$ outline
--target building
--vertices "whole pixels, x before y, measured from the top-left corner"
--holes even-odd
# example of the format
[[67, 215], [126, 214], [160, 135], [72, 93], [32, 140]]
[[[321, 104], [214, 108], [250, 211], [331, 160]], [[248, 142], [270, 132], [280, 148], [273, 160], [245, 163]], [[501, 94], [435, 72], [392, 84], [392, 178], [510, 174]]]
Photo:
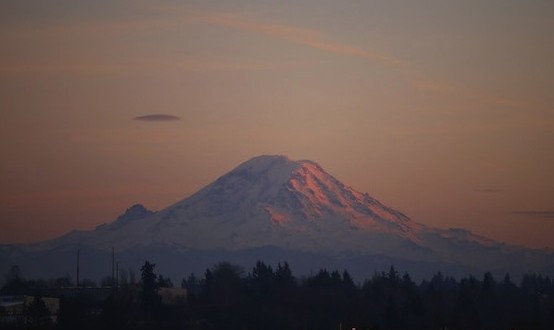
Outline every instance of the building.
[[162, 303], [170, 305], [175, 304], [186, 303], [187, 299], [187, 290], [183, 288], [171, 288], [161, 287], [163, 288], [159, 288], [158, 293], [160, 295]]
[[[35, 296], [21, 295], [19, 296], [0, 296], [0, 325], [26, 325], [28, 316], [27, 313], [28, 307], [34, 302]], [[50, 315], [52, 322], [56, 322], [60, 307], [60, 299], [52, 297], [41, 297], [40, 299], [43, 301]]]

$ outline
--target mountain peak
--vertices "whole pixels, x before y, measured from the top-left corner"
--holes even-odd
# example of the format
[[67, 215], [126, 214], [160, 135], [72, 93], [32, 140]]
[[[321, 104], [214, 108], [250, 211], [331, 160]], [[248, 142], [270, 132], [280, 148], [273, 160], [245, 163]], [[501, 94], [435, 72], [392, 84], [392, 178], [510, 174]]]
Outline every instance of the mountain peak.
[[206, 187], [196, 194], [176, 204], [177, 209], [194, 209], [194, 218], [217, 218], [225, 222], [236, 217], [238, 223], [250, 223], [254, 226], [269, 226], [286, 227], [288, 231], [300, 231], [309, 226], [325, 226], [325, 222], [331, 221], [333, 226], [345, 225], [351, 229], [356, 229], [390, 232], [400, 232], [401, 236], [414, 240], [413, 233], [419, 227], [401, 213], [388, 208], [366, 194], [361, 193], [344, 184], [328, 173], [318, 163], [308, 160], [295, 161], [283, 155], [266, 155], [253, 158], [241, 164]]
[[279, 162], [288, 162], [292, 161], [288, 156], [284, 155], [261, 155], [253, 157], [252, 158], [242, 163], [243, 164], [247, 164], [249, 163], [254, 164], [258, 163]]
[[155, 213], [154, 211], [149, 210], [146, 208], [141, 204], [134, 204], [125, 211], [125, 213], [119, 216], [116, 221], [118, 223], [125, 223], [146, 217]]
[[[241, 192], [248, 190], [244, 185], [250, 186], [250, 184], [259, 185], [261, 184], [269, 188], [277, 188], [283, 185], [290, 179], [292, 174], [295, 169], [301, 166], [301, 162], [294, 161], [285, 156], [279, 155], [263, 155], [251, 159], [241, 164], [231, 171], [218, 179], [214, 184], [219, 185], [223, 184], [236, 188], [240, 188]], [[238, 184], [241, 187], [234, 187]]]
[[283, 155], [262, 155], [253, 158], [241, 164], [228, 174], [248, 172], [252, 174], [262, 174], [278, 176], [285, 180], [290, 178], [294, 172], [300, 168], [313, 172], [324, 172], [320, 165], [310, 160], [292, 160], [288, 157]]
[[236, 171], [240, 171], [247, 170], [254, 172], [262, 172], [266, 171], [270, 168], [281, 167], [289, 167], [295, 163], [286, 156], [282, 155], [263, 155], [252, 158], [236, 167], [232, 172]]

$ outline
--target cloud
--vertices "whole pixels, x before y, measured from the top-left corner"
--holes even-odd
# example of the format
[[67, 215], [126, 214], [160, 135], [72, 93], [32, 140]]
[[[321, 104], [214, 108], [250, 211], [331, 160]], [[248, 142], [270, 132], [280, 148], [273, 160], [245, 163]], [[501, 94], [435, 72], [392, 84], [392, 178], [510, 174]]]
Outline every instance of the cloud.
[[49, 74], [64, 73], [87, 74], [111, 74], [116, 71], [116, 67], [104, 65], [96, 65], [78, 64], [74, 65], [68, 64], [59, 65], [55, 64], [47, 65], [9, 64], [7, 65], [0, 65], [0, 74]]
[[520, 216], [539, 218], [554, 219], [554, 211], [548, 210], [526, 210], [524, 211], [514, 211], [510, 212], [510, 214]]
[[301, 27], [278, 24], [272, 24], [256, 22], [247, 19], [239, 13], [215, 13], [195, 11], [193, 20], [217, 26], [225, 27], [237, 30], [257, 33], [331, 53], [364, 59], [402, 69], [410, 78], [417, 89], [444, 95], [453, 96], [475, 101], [480, 103], [507, 107], [517, 109], [547, 109], [542, 105], [511, 98], [501, 97], [484, 92], [465, 88], [447, 82], [425, 79], [425, 75], [421, 73], [416, 69], [410, 66], [408, 62], [393, 55], [372, 51], [351, 45], [331, 41], [320, 31]]
[[381, 53], [366, 50], [358, 47], [325, 40], [324, 35], [319, 31], [291, 26], [272, 24], [267, 24], [248, 21], [236, 14], [222, 13], [218, 14], [198, 13], [195, 19], [202, 22], [218, 26], [228, 27], [233, 29], [258, 33], [298, 44], [332, 53], [356, 57], [378, 62], [384, 63], [389, 65], [403, 67], [407, 66], [406, 62], [396, 57]]
[[144, 121], [154, 122], [171, 121], [181, 120], [181, 118], [180, 117], [168, 114], [147, 114], [149, 115], [145, 115], [134, 117], [133, 120]]
[[455, 94], [460, 92], [459, 90], [451, 85], [444, 82], [440, 82], [435, 80], [418, 79], [413, 81], [414, 87], [420, 90], [438, 93], [441, 94]]
[[475, 101], [483, 104], [487, 104], [507, 107], [511, 108], [524, 110], [529, 109], [544, 110], [548, 110], [548, 107], [537, 103], [492, 95], [483, 91], [473, 90], [442, 81], [423, 79], [417, 79], [413, 81], [414, 87], [420, 90], [445, 95], [452, 97], [457, 97]]
[[499, 193], [503, 191], [504, 190], [493, 188], [478, 188], [480, 189], [475, 189], [476, 192], [485, 193]]

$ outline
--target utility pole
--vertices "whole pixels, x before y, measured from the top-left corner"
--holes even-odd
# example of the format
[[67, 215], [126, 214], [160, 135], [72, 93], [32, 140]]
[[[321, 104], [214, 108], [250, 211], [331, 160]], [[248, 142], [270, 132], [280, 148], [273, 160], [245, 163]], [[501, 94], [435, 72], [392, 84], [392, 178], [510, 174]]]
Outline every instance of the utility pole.
[[77, 252], [77, 260], [76, 277], [76, 286], [79, 287], [80, 275], [80, 250], [78, 247]]
[[115, 285], [115, 250], [113, 246], [112, 249], [112, 285]]

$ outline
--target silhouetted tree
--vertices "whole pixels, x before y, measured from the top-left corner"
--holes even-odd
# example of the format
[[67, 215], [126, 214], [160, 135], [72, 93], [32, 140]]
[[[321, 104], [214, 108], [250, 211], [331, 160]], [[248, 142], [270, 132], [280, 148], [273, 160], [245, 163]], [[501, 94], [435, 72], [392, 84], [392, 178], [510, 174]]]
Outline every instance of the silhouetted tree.
[[342, 274], [342, 282], [344, 286], [348, 288], [352, 288], [355, 287], [354, 281], [348, 271], [345, 269]]
[[[104, 302], [102, 312], [102, 329], [132, 329], [137, 327], [137, 326], [144, 317], [144, 311], [139, 312], [135, 300], [135, 296], [134, 291], [137, 289], [126, 286], [116, 291]], [[151, 315], [147, 315], [148, 318]]]
[[80, 298], [72, 298], [62, 297], [60, 300], [60, 309], [59, 314], [57, 320], [57, 329], [65, 330], [82, 329], [90, 329], [89, 325], [90, 323], [86, 312], [88, 305]]
[[171, 288], [173, 287], [173, 284], [170, 278], [168, 277], [164, 277], [162, 274], [158, 275], [157, 283], [158, 287]]
[[0, 290], [0, 295], [19, 295], [24, 294], [29, 284], [24, 278], [21, 270], [18, 265], [13, 265], [5, 276], [5, 282], [4, 286]]
[[288, 263], [284, 262], [282, 266], [281, 263], [278, 263], [275, 273], [277, 284], [280, 288], [289, 287], [293, 287], [295, 284], [295, 279], [292, 274], [292, 272]]
[[183, 278], [182, 282], [181, 283], [181, 287], [187, 289], [187, 294], [188, 300], [192, 302], [193, 301], [197, 298], [200, 293], [201, 289], [201, 284], [200, 282], [194, 273], [191, 273], [187, 278]]
[[234, 296], [240, 293], [239, 290], [243, 289], [244, 284], [243, 279], [244, 271], [242, 267], [226, 262], [220, 262], [213, 267], [211, 274], [212, 278], [211, 285], [213, 286], [212, 293], [223, 300], [232, 300]]
[[39, 295], [35, 295], [33, 301], [29, 305], [27, 309], [27, 314], [28, 318], [27, 321], [27, 325], [29, 329], [47, 329], [52, 327], [52, 321], [50, 317], [50, 312], [46, 306], [44, 302]]
[[261, 261], [257, 261], [257, 262], [251, 273], [250, 278], [251, 289], [256, 299], [265, 299], [272, 294], [274, 289], [276, 289], [276, 277], [274, 273], [272, 268]]
[[391, 265], [387, 274], [387, 278], [391, 281], [395, 282], [400, 280], [398, 273], [398, 271], [393, 267], [395, 266]]
[[244, 271], [242, 267], [226, 262], [220, 262], [211, 268], [211, 270], [207, 270], [205, 276], [205, 282], [204, 299], [207, 303], [207, 307], [213, 317], [213, 321], [217, 325], [216, 328], [230, 328], [228, 329], [238, 328], [248, 314], [248, 309], [246, 305], [247, 290], [246, 281], [244, 277]]
[[203, 285], [203, 294], [208, 297], [211, 296], [213, 290], [214, 282], [211, 270], [209, 269], [210, 268], [206, 269], [204, 276]]
[[158, 304], [160, 299], [158, 292], [158, 286], [157, 277], [154, 272], [155, 264], [145, 261], [144, 265], [141, 268], [141, 283], [142, 287], [140, 295], [141, 301], [144, 307], [150, 308], [154, 305]]

